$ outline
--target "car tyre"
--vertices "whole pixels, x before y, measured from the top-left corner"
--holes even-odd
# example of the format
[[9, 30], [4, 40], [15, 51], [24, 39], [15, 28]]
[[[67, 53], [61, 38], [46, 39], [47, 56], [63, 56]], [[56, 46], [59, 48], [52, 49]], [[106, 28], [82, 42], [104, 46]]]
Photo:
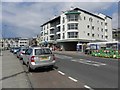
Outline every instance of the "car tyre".
[[22, 59], [22, 64], [25, 65], [25, 63]]
[[49, 66], [50, 69], [53, 69], [54, 67], [54, 65]]

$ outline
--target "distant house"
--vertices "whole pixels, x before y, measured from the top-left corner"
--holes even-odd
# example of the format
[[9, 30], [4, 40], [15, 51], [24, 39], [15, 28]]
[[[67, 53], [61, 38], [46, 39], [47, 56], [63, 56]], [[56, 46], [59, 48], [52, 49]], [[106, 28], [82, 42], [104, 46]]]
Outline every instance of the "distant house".
[[120, 42], [120, 28], [116, 29], [113, 29], [112, 33], [113, 35], [113, 39]]

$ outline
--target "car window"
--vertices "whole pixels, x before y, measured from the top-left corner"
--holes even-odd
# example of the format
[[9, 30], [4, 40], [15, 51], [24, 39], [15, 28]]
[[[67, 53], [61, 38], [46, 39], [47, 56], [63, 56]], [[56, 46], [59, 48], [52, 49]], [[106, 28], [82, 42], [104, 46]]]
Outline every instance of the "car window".
[[51, 50], [49, 49], [35, 49], [35, 55], [39, 55], [46, 54], [52, 54]]
[[26, 55], [30, 55], [32, 53], [32, 49], [26, 49], [25, 52]]

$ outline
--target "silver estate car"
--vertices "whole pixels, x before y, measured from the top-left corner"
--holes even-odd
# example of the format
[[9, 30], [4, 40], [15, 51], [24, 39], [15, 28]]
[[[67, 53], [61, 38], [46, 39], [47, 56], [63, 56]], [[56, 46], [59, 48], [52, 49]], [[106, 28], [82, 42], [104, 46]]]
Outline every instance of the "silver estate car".
[[25, 50], [27, 50], [27, 47], [21, 47], [17, 53], [17, 59], [18, 57], [21, 61], [23, 58], [24, 53], [25, 55]]
[[49, 67], [53, 68], [53, 67], [55, 64], [55, 57], [53, 53], [52, 55], [52, 51], [48, 48], [44, 47], [31, 47], [26, 50], [24, 55], [23, 56], [23, 64], [26, 64], [28, 67], [28, 71], [32, 71], [36, 69], [36, 68], [43, 67]]

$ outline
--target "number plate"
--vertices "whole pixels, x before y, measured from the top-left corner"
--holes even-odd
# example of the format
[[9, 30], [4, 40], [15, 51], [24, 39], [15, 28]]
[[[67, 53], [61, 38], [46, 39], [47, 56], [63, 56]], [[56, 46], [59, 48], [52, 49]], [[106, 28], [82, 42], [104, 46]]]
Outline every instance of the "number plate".
[[49, 57], [47, 56], [42, 56], [41, 55], [40, 60], [49, 60]]

